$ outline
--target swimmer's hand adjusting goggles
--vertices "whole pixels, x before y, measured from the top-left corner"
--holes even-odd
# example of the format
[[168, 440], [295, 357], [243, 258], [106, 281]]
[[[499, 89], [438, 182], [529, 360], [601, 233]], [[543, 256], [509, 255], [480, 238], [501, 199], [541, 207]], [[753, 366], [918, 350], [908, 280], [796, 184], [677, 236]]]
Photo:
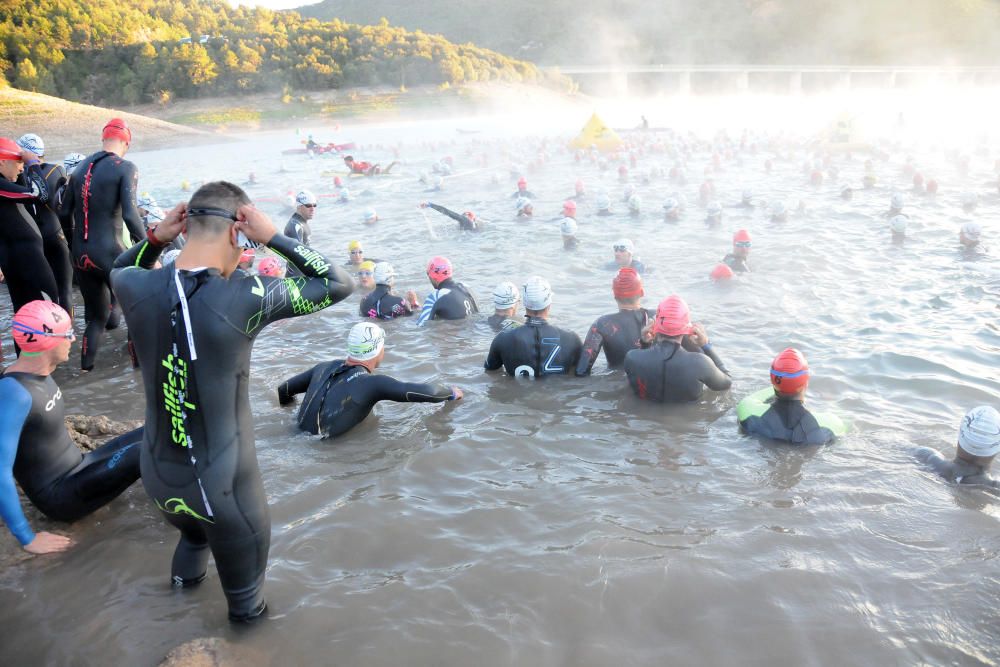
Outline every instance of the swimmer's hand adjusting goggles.
[[[188, 217], [207, 216], [212, 216], [226, 218], [235, 222], [239, 220], [237, 214], [232, 210], [214, 207], [203, 207], [199, 208], [188, 208], [186, 213]], [[256, 249], [264, 245], [257, 242], [249, 240], [243, 232], [239, 232], [237, 242], [240, 247], [246, 249]]]

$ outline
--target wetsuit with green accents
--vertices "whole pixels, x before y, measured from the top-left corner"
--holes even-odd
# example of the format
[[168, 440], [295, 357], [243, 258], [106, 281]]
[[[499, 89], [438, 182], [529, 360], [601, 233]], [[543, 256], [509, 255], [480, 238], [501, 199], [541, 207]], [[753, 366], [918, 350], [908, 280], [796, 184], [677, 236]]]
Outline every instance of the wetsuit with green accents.
[[837, 415], [822, 413], [814, 413], [807, 410], [801, 400], [776, 396], [772, 387], [767, 387], [741, 400], [737, 407], [737, 414], [740, 426], [746, 433], [796, 444], [820, 445], [829, 443], [836, 437], [846, 434], [846, 424]]
[[[138, 171], [134, 164], [111, 152], [98, 151], [79, 163], [73, 173], [60, 206], [60, 217], [72, 219], [73, 233], [71, 248], [85, 309], [86, 328], [81, 341], [81, 369], [88, 370], [93, 368], [98, 350], [112, 314], [114, 304], [109, 280], [113, 264], [126, 246], [145, 237], [145, 231], [136, 204], [136, 190]], [[123, 225], [128, 230], [129, 243], [123, 242]]]
[[146, 430], [141, 453], [141, 467], [147, 492], [168, 521], [182, 532], [172, 564], [172, 577], [179, 586], [203, 579], [211, 550], [234, 621], [256, 617], [264, 608], [262, 589], [270, 539], [270, 518], [255, 453], [254, 426], [248, 395], [251, 350], [256, 336], [270, 322], [320, 311], [352, 294], [353, 282], [347, 274], [315, 250], [277, 233], [267, 245], [303, 272], [301, 277], [233, 276], [226, 280], [216, 269], [180, 270], [174, 266], [150, 271], [161, 250], [144, 240], [117, 258], [111, 280], [126, 317], [141, 366], [146, 398]]
[[334, 360], [316, 366], [285, 381], [278, 389], [279, 404], [290, 404], [297, 394], [306, 393], [298, 414], [299, 428], [310, 433], [327, 437], [335, 437], [343, 434], [364, 420], [379, 401], [414, 402], [436, 403], [456, 399], [453, 389], [442, 385], [402, 382], [389, 376], [371, 373], [366, 367], [355, 364], [347, 364], [345, 360]]

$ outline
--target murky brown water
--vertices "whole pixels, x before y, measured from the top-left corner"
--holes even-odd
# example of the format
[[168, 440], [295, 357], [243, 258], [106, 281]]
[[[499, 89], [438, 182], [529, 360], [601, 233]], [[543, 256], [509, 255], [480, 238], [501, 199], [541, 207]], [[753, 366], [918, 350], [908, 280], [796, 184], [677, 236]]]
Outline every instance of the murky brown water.
[[[80, 544], [65, 555], [21, 561], [0, 573], [3, 664], [155, 664], [171, 648], [194, 637], [223, 636], [248, 648], [262, 665], [986, 664], [996, 662], [998, 506], [980, 491], [952, 488], [914, 466], [907, 449], [914, 444], [951, 448], [961, 413], [979, 403], [998, 403], [998, 265], [992, 252], [966, 257], [957, 248], [961, 190], [978, 191], [987, 247], [1000, 244], [993, 156], [966, 143], [973, 171], [963, 179], [942, 146], [919, 142], [877, 164], [880, 185], [845, 204], [837, 196], [839, 181], [860, 185], [863, 157], [835, 160], [842, 176], [814, 189], [802, 171], [803, 151], [763, 172], [767, 150], [729, 163], [713, 177], [725, 204], [750, 187], [763, 199], [807, 200], [810, 208], [781, 225], [768, 222], [762, 210], [727, 209], [721, 230], [706, 230], [695, 195], [710, 154], [701, 149], [688, 161], [689, 184], [680, 189], [663, 178], [639, 189], [648, 211], [640, 218], [595, 218], [589, 204], [580, 207], [581, 251], [564, 253], [554, 217], [577, 176], [621, 199], [613, 167], [603, 174], [555, 149], [549, 165], [528, 175], [539, 215], [532, 223], [514, 221], [508, 165], [529, 162], [538, 142], [517, 139], [505, 156], [487, 135], [433, 148], [413, 141], [413, 130], [452, 140], [450, 126], [358, 129], [361, 142], [407, 140], [400, 177], [368, 182], [375, 192], [342, 206], [323, 199], [314, 226], [314, 245], [345, 259], [347, 240], [363, 237], [370, 255], [394, 261], [400, 289], [428, 290], [422, 269], [431, 254], [447, 254], [487, 311], [494, 284], [544, 274], [556, 290], [552, 321], [582, 334], [595, 317], [614, 310], [607, 262], [614, 238], [630, 236], [653, 271], [646, 279], [647, 306], [675, 291], [686, 298], [735, 376], [734, 390], [693, 405], [657, 406], [634, 400], [622, 376], [597, 365], [594, 378], [520, 382], [480, 370], [492, 333], [483, 321], [415, 328], [412, 321], [390, 322], [384, 372], [406, 379], [433, 379], [464, 387], [466, 400], [446, 407], [382, 404], [371, 419], [335, 443], [297, 433], [292, 410], [278, 408], [274, 388], [287, 376], [344, 352], [345, 332], [356, 319], [357, 296], [322, 313], [268, 328], [254, 348], [252, 392], [258, 451], [274, 524], [267, 589], [271, 618], [249, 633], [230, 629], [215, 570], [198, 590], [180, 593], [168, 587], [169, 563], [177, 533], [162, 521], [140, 487], [69, 530]], [[765, 384], [770, 358], [788, 344], [803, 348], [814, 371], [810, 400], [851, 419], [851, 434], [827, 448], [787, 448], [739, 436], [733, 409], [738, 399]], [[175, 166], [193, 158], [179, 150], [137, 155], [145, 188], [164, 199], [179, 196], [176, 182], [210, 176], [242, 181], [251, 168], [268, 184], [251, 191], [260, 198], [294, 187], [296, 176], [321, 193], [332, 190], [317, 171], [340, 168], [337, 160], [285, 161], [293, 175], [268, 175], [279, 151], [296, 140], [288, 133], [217, 148], [186, 173]], [[123, 331], [116, 331], [89, 377], [67, 368], [58, 373], [69, 411], [142, 418], [140, 378], [127, 368]], [[478, 169], [475, 156], [486, 150], [491, 167], [453, 179], [433, 200], [492, 219], [482, 235], [459, 235], [443, 217], [432, 216], [436, 241], [415, 203], [428, 197], [414, 177], [434, 159], [453, 154], [458, 174]], [[910, 190], [901, 166], [907, 153], [943, 187], [937, 199], [910, 196], [910, 239], [893, 246], [882, 213], [894, 188]], [[746, 226], [754, 234], [753, 273], [720, 288], [707, 281], [708, 271], [728, 250], [733, 229]], [[677, 188], [689, 199], [687, 215], [676, 225], [663, 224], [658, 206]], [[361, 225], [361, 210], [375, 205], [384, 219], [373, 229]], [[665, 154], [641, 157], [639, 170], [673, 164]], [[9, 303], [3, 294], [0, 322], [9, 322]], [[386, 149], [361, 152], [387, 159]]]

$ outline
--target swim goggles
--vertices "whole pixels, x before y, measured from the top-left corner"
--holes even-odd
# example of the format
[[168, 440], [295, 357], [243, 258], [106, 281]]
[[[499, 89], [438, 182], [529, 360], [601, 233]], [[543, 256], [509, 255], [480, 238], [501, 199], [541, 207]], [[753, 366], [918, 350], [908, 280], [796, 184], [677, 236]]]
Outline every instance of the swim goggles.
[[30, 334], [49, 337], [64, 338], [72, 341], [76, 339], [75, 332], [71, 329], [62, 333], [57, 333], [48, 329], [43, 325], [44, 329], [40, 330], [15, 320], [12, 323], [12, 329], [20, 333]]
[[734, 246], [737, 247], [745, 248], [749, 248], [753, 245], [751, 241], [736, 241], [738, 242], [734, 242]]
[[[215, 207], [202, 207], [200, 208], [187, 208], [187, 217], [210, 216], [215, 216], [229, 219], [235, 222], [239, 220], [235, 211], [227, 209]], [[237, 242], [240, 247], [244, 249], [258, 249], [264, 245], [257, 242], [249, 240], [243, 232], [239, 232]]]

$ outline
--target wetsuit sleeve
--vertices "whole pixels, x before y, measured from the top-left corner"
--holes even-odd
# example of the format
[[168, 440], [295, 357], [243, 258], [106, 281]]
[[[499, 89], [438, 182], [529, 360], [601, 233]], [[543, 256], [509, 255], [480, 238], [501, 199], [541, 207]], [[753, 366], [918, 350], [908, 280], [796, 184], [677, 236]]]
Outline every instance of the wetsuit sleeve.
[[716, 391], [721, 391], [729, 389], [732, 384], [731, 378], [724, 372], [724, 368], [720, 368], [716, 357], [711, 349], [705, 352], [706, 360], [705, 367], [701, 376], [699, 379], [710, 389]]
[[502, 357], [500, 351], [502, 344], [499, 342], [502, 337], [498, 335], [493, 340], [486, 360], [484, 364], [485, 371], [494, 371], [499, 369], [503, 366]]
[[713, 347], [711, 345], [707, 345], [701, 348], [702, 352], [711, 359], [715, 366], [726, 375], [729, 376], [730, 374], [728, 370], [715, 352]]
[[380, 400], [390, 400], [398, 402], [441, 402], [454, 399], [454, 393], [450, 387], [435, 384], [413, 383], [402, 382], [389, 376], [377, 375], [372, 377], [373, 386]]
[[428, 207], [445, 215], [462, 224], [467, 224], [468, 220], [466, 217], [456, 212], [442, 206], [428, 202]]
[[38, 163], [24, 169], [22, 175], [27, 184], [26, 186], [0, 177], [0, 191], [3, 198], [17, 202], [30, 203], [38, 202], [45, 203], [49, 200], [49, 192]]
[[737, 406], [737, 414], [738, 420], [741, 424], [751, 417], [760, 417], [768, 410], [770, 406], [768, 402], [774, 395], [773, 387], [766, 387], [740, 400]]
[[422, 326], [432, 318], [434, 313], [434, 309], [437, 301], [440, 296], [439, 290], [433, 290], [426, 298], [421, 307], [421, 311], [417, 319], [416, 323], [418, 326]]
[[74, 185], [72, 181], [72, 175], [70, 175], [65, 186], [62, 191], [62, 195], [59, 202], [59, 206], [57, 214], [59, 218], [61, 226], [68, 243], [72, 241], [72, 228], [73, 224], [72, 215], [75, 204], [75, 192]]
[[145, 239], [131, 247], [116, 258], [112, 275], [116, 274], [118, 270], [127, 268], [152, 269], [161, 253], [168, 245], [160, 246], [156, 246], [152, 244], [146, 239]]
[[575, 370], [576, 376], [585, 376], [590, 375], [592, 368], [598, 357], [603, 346], [604, 339], [599, 329], [596, 321], [591, 327], [583, 343], [583, 347], [581, 355]]
[[0, 423], [0, 514], [10, 531], [18, 540], [22, 546], [30, 543], [35, 536], [22, 510], [13, 475], [13, 469], [22, 428], [31, 408], [31, 397], [13, 378], [0, 379]]
[[315, 367], [286, 380], [286, 381], [277, 387], [279, 404], [286, 405], [294, 401], [294, 396], [307, 392]]
[[30, 185], [31, 192], [40, 203], [47, 203], [53, 193], [49, 192], [45, 177], [41, 170], [41, 166], [38, 162], [25, 167], [23, 174], [25, 178]]
[[119, 186], [120, 190], [119, 194], [123, 220], [132, 238], [133, 244], [146, 237], [144, 227], [136, 205], [136, 192], [138, 177], [138, 169], [133, 163], [122, 163], [126, 168], [121, 178]]

